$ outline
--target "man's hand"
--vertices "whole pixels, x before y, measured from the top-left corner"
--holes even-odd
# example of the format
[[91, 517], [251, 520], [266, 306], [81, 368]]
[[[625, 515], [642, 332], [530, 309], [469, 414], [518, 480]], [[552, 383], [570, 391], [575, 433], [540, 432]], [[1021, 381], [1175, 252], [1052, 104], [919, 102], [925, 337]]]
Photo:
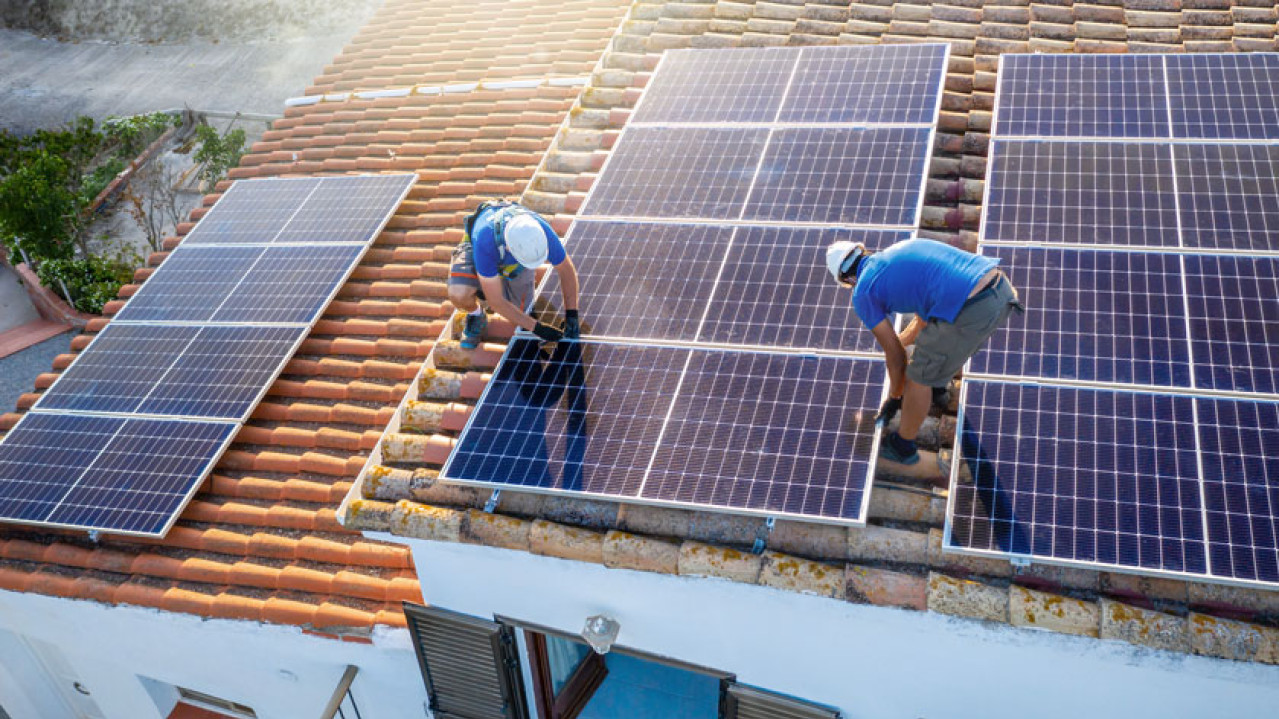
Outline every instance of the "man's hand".
[[578, 339], [580, 336], [580, 317], [578, 309], [565, 310], [565, 320], [563, 328], [563, 337], [569, 339]]
[[564, 333], [560, 330], [548, 324], [541, 322], [537, 322], [532, 332], [543, 341], [548, 342], [556, 342], [560, 340], [564, 337]]
[[882, 421], [883, 425], [887, 426], [897, 414], [900, 410], [902, 405], [902, 397], [894, 398], [890, 397], [883, 404], [876, 417], [876, 422]]
[[899, 340], [904, 347], [914, 344], [923, 328], [928, 324], [920, 316], [915, 316], [905, 329], [899, 334]]

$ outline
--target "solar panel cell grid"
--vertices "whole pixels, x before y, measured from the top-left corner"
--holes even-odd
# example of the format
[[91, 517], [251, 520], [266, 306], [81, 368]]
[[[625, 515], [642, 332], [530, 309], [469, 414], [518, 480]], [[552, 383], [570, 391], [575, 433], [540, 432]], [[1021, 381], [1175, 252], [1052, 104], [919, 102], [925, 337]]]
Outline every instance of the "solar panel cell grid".
[[1165, 138], [1169, 136], [1167, 106], [1162, 57], [1150, 55], [1114, 55], [1102, 57], [1081, 55], [1008, 55], [1001, 59], [997, 135], [1025, 137], [1102, 137]]
[[196, 322], [207, 321], [219, 305], [233, 290], [261, 257], [263, 249], [256, 247], [228, 247], [188, 246], [184, 244], [178, 247], [146, 281], [113, 320], [120, 322], [143, 321]]
[[775, 130], [742, 219], [914, 227], [918, 222], [918, 208], [928, 154], [930, 130], [923, 128], [800, 128]]
[[694, 354], [642, 494], [647, 499], [760, 512], [861, 521], [874, 435], [874, 411], [882, 397], [884, 372], [882, 363], [865, 360], [732, 352]]
[[1195, 386], [1201, 389], [1279, 394], [1279, 258], [1254, 258], [1231, 256], [1205, 256], [1187, 255], [1186, 261], [1192, 347], [1195, 365]]
[[94, 338], [93, 342], [41, 397], [35, 408], [39, 410], [59, 410], [124, 413], [136, 412], [144, 399], [161, 380], [177, 358], [190, 344], [201, 330], [197, 327], [184, 326], [114, 325], [108, 326]]
[[1198, 479], [1193, 401], [1190, 397], [969, 381], [960, 435], [961, 455], [973, 480], [956, 484], [953, 499], [950, 546], [1041, 557], [1064, 561], [1164, 572], [1206, 573], [1206, 559]]
[[1279, 145], [1215, 144], [1188, 144], [1174, 146], [1182, 233], [1186, 247], [1237, 250], [1248, 252], [1279, 252]]
[[375, 235], [416, 179], [415, 175], [375, 175], [325, 178], [300, 207], [295, 215], [273, 240], [277, 243], [367, 243], [375, 239]]
[[303, 203], [320, 184], [320, 178], [254, 180], [237, 182], [227, 191], [183, 240], [184, 245], [209, 244], [267, 243], [271, 241], [295, 214]]
[[1191, 54], [1166, 58], [1174, 137], [1214, 139], [1279, 139], [1279, 55], [1272, 53]]
[[1167, 144], [1125, 144], [1104, 142], [1012, 141], [995, 140], [983, 233], [986, 240], [1150, 247], [1175, 247], [1179, 244], [1172, 162]]
[[850, 46], [805, 50], [801, 57], [778, 120], [790, 123], [824, 123], [931, 124], [934, 120], [944, 70], [945, 46], [936, 44], [851, 47]]
[[1002, 247], [985, 249], [983, 253], [999, 258], [1004, 269], [1013, 279], [1028, 310], [996, 332], [969, 365], [971, 373], [1181, 387], [1192, 385], [1180, 256], [1166, 254]]
[[744, 48], [730, 51], [716, 50], [674, 50], [666, 53], [631, 122], [635, 123], [654, 122], [677, 123], [710, 122], [771, 122], [775, 119], [800, 52], [797, 48]]
[[763, 129], [693, 128], [686, 127], [666, 128], [636, 127], [627, 130], [597, 182], [581, 214], [590, 216], [737, 219], [748, 192], [769, 132]]

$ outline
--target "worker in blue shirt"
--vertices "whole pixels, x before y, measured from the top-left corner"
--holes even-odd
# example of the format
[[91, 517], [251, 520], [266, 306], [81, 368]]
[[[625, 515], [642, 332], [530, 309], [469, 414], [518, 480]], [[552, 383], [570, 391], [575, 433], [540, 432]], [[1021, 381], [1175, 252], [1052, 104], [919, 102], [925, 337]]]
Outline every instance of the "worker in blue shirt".
[[[919, 462], [915, 439], [929, 408], [931, 388], [944, 388], [964, 364], [1005, 321], [1012, 311], [1025, 311], [1014, 288], [998, 267], [999, 259], [979, 256], [930, 239], [909, 239], [878, 252], [870, 252], [861, 244], [837, 241], [827, 249], [827, 266], [837, 282], [853, 288], [853, 307], [860, 320], [871, 330], [885, 354], [889, 378], [889, 395], [877, 417], [886, 425], [901, 410], [901, 425], [881, 445], [882, 458], [909, 465]], [[915, 317], [899, 335], [893, 330], [892, 313], [913, 313]], [[909, 361], [904, 347], [916, 345]]]
[[[520, 327], [551, 343], [565, 337], [576, 339], [580, 334], [580, 320], [578, 310], [578, 274], [559, 237], [540, 215], [518, 204], [509, 202], [485, 202], [465, 220], [464, 239], [453, 252], [448, 283], [448, 297], [455, 308], [465, 314], [460, 345], [467, 350], [477, 348], [487, 324], [486, 309], [490, 308]], [[536, 268], [549, 261], [559, 276], [565, 311], [565, 321], [562, 330], [528, 315], [533, 300]]]

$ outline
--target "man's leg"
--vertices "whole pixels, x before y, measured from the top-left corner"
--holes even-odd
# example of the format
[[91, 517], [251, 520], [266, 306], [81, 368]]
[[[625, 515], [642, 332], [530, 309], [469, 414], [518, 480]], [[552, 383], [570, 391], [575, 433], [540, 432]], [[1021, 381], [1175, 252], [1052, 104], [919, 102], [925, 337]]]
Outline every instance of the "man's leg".
[[932, 388], [926, 385], [919, 384], [907, 377], [905, 381], [902, 403], [901, 416], [898, 433], [902, 438], [913, 442], [916, 438], [924, 420], [927, 416], [931, 402], [932, 394]]
[[447, 288], [448, 298], [457, 311], [463, 313], [459, 342], [464, 349], [474, 349], [478, 346], [487, 323], [487, 318], [480, 300], [483, 300], [478, 275], [474, 266], [472, 246], [468, 241], [457, 246], [453, 254]]

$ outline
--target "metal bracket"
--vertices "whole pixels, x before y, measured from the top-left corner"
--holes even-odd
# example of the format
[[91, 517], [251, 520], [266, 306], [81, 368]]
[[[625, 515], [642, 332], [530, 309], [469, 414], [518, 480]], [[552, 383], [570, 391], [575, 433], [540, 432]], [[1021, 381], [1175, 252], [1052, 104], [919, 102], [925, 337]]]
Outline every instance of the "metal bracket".
[[88, 530], [88, 539], [95, 544], [99, 543], [101, 536], [99, 530]]
[[494, 490], [485, 504], [483, 511], [490, 514], [494, 512], [500, 499], [501, 490]]
[[756, 536], [751, 552], [757, 555], [761, 554], [765, 551], [767, 538], [770, 536], [776, 521], [775, 517], [766, 517], [765, 523]]
[[1010, 564], [1015, 567], [1022, 568], [1029, 567], [1032, 563], [1030, 555], [1010, 555], [1009, 560]]

